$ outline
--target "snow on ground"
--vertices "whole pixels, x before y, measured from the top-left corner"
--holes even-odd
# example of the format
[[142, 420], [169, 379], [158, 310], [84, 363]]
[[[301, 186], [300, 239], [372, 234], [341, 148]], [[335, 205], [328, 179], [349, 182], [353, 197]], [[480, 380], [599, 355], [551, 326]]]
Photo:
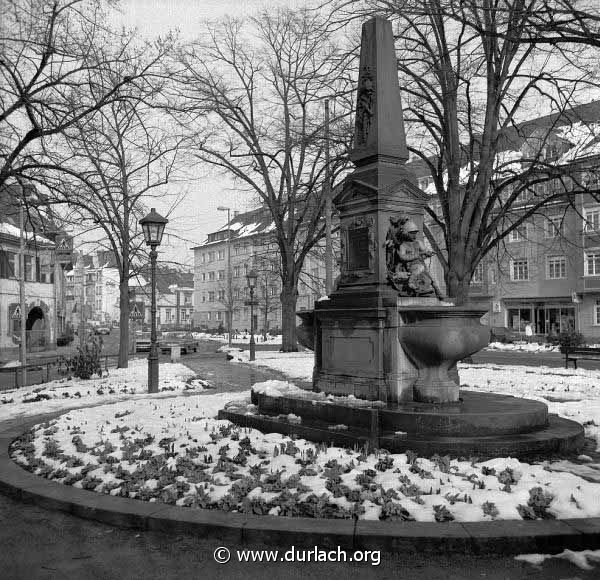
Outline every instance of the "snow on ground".
[[13, 450], [14, 459], [37, 474], [84, 489], [143, 500], [248, 513], [341, 518], [356, 516], [363, 519], [434, 521], [487, 521], [495, 519], [518, 519], [600, 517], [599, 486], [566, 472], [550, 473], [543, 464], [531, 465], [507, 457], [473, 464], [444, 457], [419, 458], [409, 452], [365, 454], [361, 449], [348, 450], [239, 427], [214, 417], [225, 404], [244, 409], [250, 404], [248, 393], [200, 394], [181, 398], [136, 400], [70, 411], [55, 420], [38, 426], [19, 439]]
[[[122, 369], [109, 369], [109, 373], [99, 377], [95, 376], [86, 381], [65, 378], [40, 385], [0, 391], [0, 421], [21, 416], [27, 416], [87, 405], [94, 405], [132, 397], [147, 396], [147, 374], [148, 364], [146, 359], [134, 359], [129, 361], [129, 367]], [[200, 391], [211, 386], [208, 382], [198, 377], [186, 366], [176, 363], [161, 363], [159, 377], [159, 393], [151, 396], [160, 397], [172, 395], [174, 391]]]
[[523, 341], [517, 341], [512, 343], [492, 342], [487, 346], [485, 350], [516, 351], [530, 352], [534, 353], [543, 352], [560, 352], [560, 347], [557, 345], [551, 345], [546, 343], [542, 343]]
[[[192, 335], [195, 340], [210, 340], [224, 343], [228, 343], [228, 334], [211, 334], [200, 332], [193, 332]], [[263, 335], [259, 334], [255, 334], [255, 340], [256, 344], [282, 345], [282, 336], [280, 335], [272, 336], [267, 333], [266, 342], [263, 338]], [[250, 340], [250, 336], [249, 333], [239, 333], [231, 338], [234, 343], [249, 344]]]
[[575, 552], [567, 549], [558, 554], [525, 554], [516, 556], [515, 559], [521, 561], [529, 563], [535, 566], [540, 566], [546, 560], [553, 559], [565, 559], [584, 570], [591, 570], [595, 568], [590, 562], [600, 562], [600, 550], [586, 550]]
[[[420, 458], [411, 453], [366, 455], [361, 449], [348, 450], [239, 427], [215, 418], [218, 410], [229, 404], [255, 414], [247, 393], [187, 393], [187, 397], [175, 397], [173, 391], [162, 391], [157, 397], [146, 394], [146, 361], [134, 361], [130, 368], [112, 372], [104, 379], [48, 384], [42, 392], [32, 388], [9, 394], [20, 399], [0, 406], [0, 419], [99, 402], [119, 396], [118, 403], [73, 410], [23, 436], [13, 451], [16, 460], [39, 475], [86, 489], [145, 500], [250, 513], [316, 517], [358, 517], [366, 519], [430, 521], [600, 517], [600, 464], [583, 455], [575, 462], [567, 460], [529, 464], [509, 457], [474, 463], [442, 457]], [[598, 389], [600, 373], [595, 371], [488, 365], [459, 365], [462, 387], [535, 398], [546, 402], [552, 411], [585, 423], [587, 436], [599, 438], [600, 412]], [[275, 368], [293, 379], [311, 380], [313, 353], [283, 353], [258, 351], [254, 364]], [[161, 388], [186, 389], [194, 374], [182, 365], [161, 364]], [[255, 388], [275, 393], [297, 389], [286, 381], [270, 381]], [[55, 398], [28, 403], [22, 400], [44, 392]], [[73, 400], [74, 391], [89, 393], [85, 401]], [[233, 351], [244, 362], [248, 352]], [[302, 420], [298, 417], [286, 416], [291, 423]], [[62, 388], [71, 394], [63, 399]]]

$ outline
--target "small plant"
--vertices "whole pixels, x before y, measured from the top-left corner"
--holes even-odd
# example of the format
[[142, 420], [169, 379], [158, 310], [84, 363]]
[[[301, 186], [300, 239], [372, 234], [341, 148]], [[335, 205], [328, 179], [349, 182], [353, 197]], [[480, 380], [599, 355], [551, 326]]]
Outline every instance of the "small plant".
[[571, 330], [569, 331], [562, 332], [557, 335], [548, 337], [548, 342], [552, 344], [559, 345], [560, 351], [564, 353], [568, 349], [580, 346], [584, 344], [584, 338], [582, 334], [575, 331]]
[[520, 505], [516, 508], [523, 519], [554, 519], [554, 516], [547, 511], [547, 510], [554, 498], [555, 497], [546, 492], [540, 486], [529, 489], [529, 495], [530, 495], [527, 506]]
[[452, 513], [448, 510], [446, 506], [440, 505], [433, 505], [435, 521], [440, 522], [452, 521], [455, 519]]
[[102, 347], [101, 339], [94, 337], [85, 343], [83, 347], [78, 347], [78, 353], [69, 359], [67, 363], [68, 367], [72, 372], [75, 377], [85, 380], [90, 379], [92, 375], [97, 374], [101, 377], [102, 371], [100, 361], [100, 355]]
[[483, 503], [482, 508], [484, 515], [490, 516], [491, 518], [495, 518], [499, 515], [499, 511], [495, 504], [493, 502], [485, 501], [487, 502]]

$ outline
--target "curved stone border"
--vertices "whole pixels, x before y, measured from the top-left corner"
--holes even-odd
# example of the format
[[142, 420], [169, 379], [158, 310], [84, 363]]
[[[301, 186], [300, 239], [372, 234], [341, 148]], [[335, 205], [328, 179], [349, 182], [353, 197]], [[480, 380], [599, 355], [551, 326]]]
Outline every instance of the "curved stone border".
[[256, 516], [187, 508], [105, 495], [68, 486], [33, 475], [11, 460], [8, 454], [12, 441], [35, 425], [55, 418], [67, 412], [63, 411], [0, 423], [0, 492], [28, 503], [117, 526], [177, 534], [185, 533], [202, 537], [206, 536], [236, 545], [259, 543], [284, 547], [311, 548], [315, 546], [348, 550], [377, 550], [407, 554], [451, 552], [476, 554], [557, 553], [565, 549], [578, 550], [600, 548], [600, 518], [528, 521], [510, 520], [466, 523], [458, 522], [433, 523], [425, 522], [383, 522]]

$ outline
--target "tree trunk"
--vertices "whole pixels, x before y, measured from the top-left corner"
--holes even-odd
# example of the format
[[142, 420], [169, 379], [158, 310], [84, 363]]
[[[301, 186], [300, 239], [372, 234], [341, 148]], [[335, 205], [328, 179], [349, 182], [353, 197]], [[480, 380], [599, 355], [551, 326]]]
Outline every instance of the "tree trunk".
[[129, 340], [129, 288], [128, 281], [126, 280], [119, 283], [119, 290], [120, 294], [119, 298], [120, 310], [120, 332], [119, 336], [120, 340], [119, 344], [118, 363], [118, 368], [128, 368]]
[[459, 272], [456, 267], [451, 266], [448, 271], [446, 279], [447, 293], [448, 297], [454, 300], [456, 305], [463, 305], [467, 303], [469, 298], [469, 284], [470, 280], [468, 275], [463, 272]]
[[297, 291], [296, 284], [292, 285], [288, 284], [283, 286], [281, 294], [282, 312], [282, 352], [295, 352], [298, 350], [296, 336], [296, 315]]

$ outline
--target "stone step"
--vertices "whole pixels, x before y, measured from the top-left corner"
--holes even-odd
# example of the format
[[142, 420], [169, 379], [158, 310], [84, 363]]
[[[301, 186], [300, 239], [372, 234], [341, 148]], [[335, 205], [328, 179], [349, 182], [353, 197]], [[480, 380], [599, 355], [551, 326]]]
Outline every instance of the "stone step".
[[404, 431], [417, 434], [435, 434], [441, 436], [471, 436], [506, 435], [532, 432], [544, 428], [548, 421], [547, 406], [542, 402], [498, 394], [461, 391], [461, 402], [438, 405], [418, 403], [407, 403], [392, 409], [381, 406], [378, 402], [370, 403], [342, 397], [331, 399], [308, 391], [304, 394], [274, 397], [260, 393], [253, 393], [252, 397], [261, 414], [275, 415], [292, 413], [300, 416], [306, 421], [321, 421], [332, 424], [346, 424], [362, 429], [372, 430], [372, 424], [377, 424], [380, 431]]

